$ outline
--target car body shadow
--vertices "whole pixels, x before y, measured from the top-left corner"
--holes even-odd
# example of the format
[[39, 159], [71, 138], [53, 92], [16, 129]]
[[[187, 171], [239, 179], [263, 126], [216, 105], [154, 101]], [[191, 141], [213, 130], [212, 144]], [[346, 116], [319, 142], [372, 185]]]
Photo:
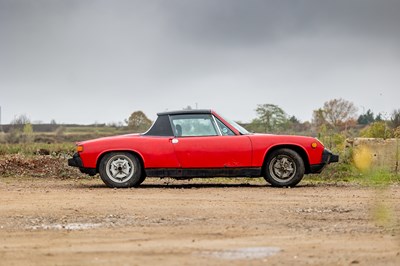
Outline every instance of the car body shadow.
[[256, 188], [279, 189], [290, 189], [311, 187], [315, 187], [315, 184], [299, 184], [295, 187], [274, 187], [267, 183], [264, 184], [260, 183], [216, 183], [218, 182], [212, 183], [203, 183], [199, 182], [187, 183], [166, 183], [162, 182], [158, 183], [154, 182], [148, 183], [144, 182], [144, 183], [137, 187], [125, 188], [108, 188], [105, 184], [100, 183], [92, 184], [86, 183], [79, 186], [83, 188], [98, 189], [129, 189], [133, 190], [152, 189], [195, 189], [218, 188]]
[[264, 187], [267, 185], [263, 184], [252, 184], [248, 183], [234, 184], [214, 183], [193, 183], [189, 184], [143, 184], [138, 187], [138, 189], [153, 188], [182, 189], [203, 188], [227, 188], [234, 187], [238, 188], [245, 187]]

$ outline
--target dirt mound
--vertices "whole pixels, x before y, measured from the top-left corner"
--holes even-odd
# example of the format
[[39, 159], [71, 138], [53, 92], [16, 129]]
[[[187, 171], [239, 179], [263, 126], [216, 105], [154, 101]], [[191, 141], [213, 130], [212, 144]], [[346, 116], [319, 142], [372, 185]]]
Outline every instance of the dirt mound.
[[12, 155], [6, 155], [0, 156], [0, 176], [20, 176], [43, 177], [70, 178], [79, 178], [84, 176], [78, 170], [67, 165], [67, 159], [45, 155], [26, 156], [21, 154], [14, 154]]

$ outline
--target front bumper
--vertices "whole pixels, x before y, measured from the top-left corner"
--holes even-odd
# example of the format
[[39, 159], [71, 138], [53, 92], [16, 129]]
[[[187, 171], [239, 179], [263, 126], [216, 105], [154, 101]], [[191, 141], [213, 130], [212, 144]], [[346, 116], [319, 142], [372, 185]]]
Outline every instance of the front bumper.
[[83, 164], [83, 163], [79, 155], [79, 153], [75, 153], [72, 158], [68, 159], [68, 166], [77, 167], [84, 167]]
[[72, 158], [68, 159], [68, 165], [74, 167], [78, 167], [81, 172], [85, 174], [87, 174], [91, 176], [96, 175], [97, 171], [97, 169], [95, 168], [85, 168], [81, 159], [79, 153], [75, 153]]
[[322, 157], [322, 162], [326, 164], [332, 163], [334, 162], [338, 162], [339, 160], [339, 155], [337, 155], [333, 154], [330, 150], [326, 149], [324, 149]]
[[321, 173], [322, 171], [328, 164], [338, 162], [339, 160], [339, 155], [337, 155], [333, 154], [330, 150], [326, 149], [325, 148], [322, 155], [322, 159], [320, 164], [312, 165], [310, 165], [310, 173]]

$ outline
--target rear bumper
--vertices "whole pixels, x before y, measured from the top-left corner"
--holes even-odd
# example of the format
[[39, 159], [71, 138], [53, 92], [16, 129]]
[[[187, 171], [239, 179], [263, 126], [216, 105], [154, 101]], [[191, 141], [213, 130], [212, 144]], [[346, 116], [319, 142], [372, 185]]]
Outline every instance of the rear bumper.
[[310, 165], [310, 173], [321, 173], [322, 171], [328, 164], [338, 162], [339, 160], [339, 155], [336, 155], [327, 149], [324, 149], [322, 156], [322, 159], [320, 164]]
[[85, 168], [81, 159], [79, 153], [75, 153], [72, 158], [68, 159], [68, 165], [74, 167], [78, 167], [81, 172], [85, 174], [87, 174], [91, 176], [96, 175], [97, 171], [97, 169], [95, 168]]

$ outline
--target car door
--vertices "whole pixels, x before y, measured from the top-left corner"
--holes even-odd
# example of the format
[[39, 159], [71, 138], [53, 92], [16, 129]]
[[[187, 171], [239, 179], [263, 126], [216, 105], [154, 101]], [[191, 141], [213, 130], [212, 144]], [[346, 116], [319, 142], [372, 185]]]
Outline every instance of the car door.
[[175, 131], [175, 138], [171, 139], [178, 160], [182, 168], [211, 168], [244, 167], [250, 167], [251, 163], [252, 147], [250, 139], [244, 135], [240, 135], [228, 134], [222, 135], [221, 130], [215, 122], [215, 118], [210, 114], [186, 114], [171, 116], [171, 123]]
[[172, 142], [171, 144], [172, 137], [158, 136], [152, 136], [150, 137], [143, 137], [140, 143], [136, 142], [135, 148], [140, 151], [140, 153], [144, 159], [144, 163], [146, 168], [180, 168], [180, 164], [176, 156]]

